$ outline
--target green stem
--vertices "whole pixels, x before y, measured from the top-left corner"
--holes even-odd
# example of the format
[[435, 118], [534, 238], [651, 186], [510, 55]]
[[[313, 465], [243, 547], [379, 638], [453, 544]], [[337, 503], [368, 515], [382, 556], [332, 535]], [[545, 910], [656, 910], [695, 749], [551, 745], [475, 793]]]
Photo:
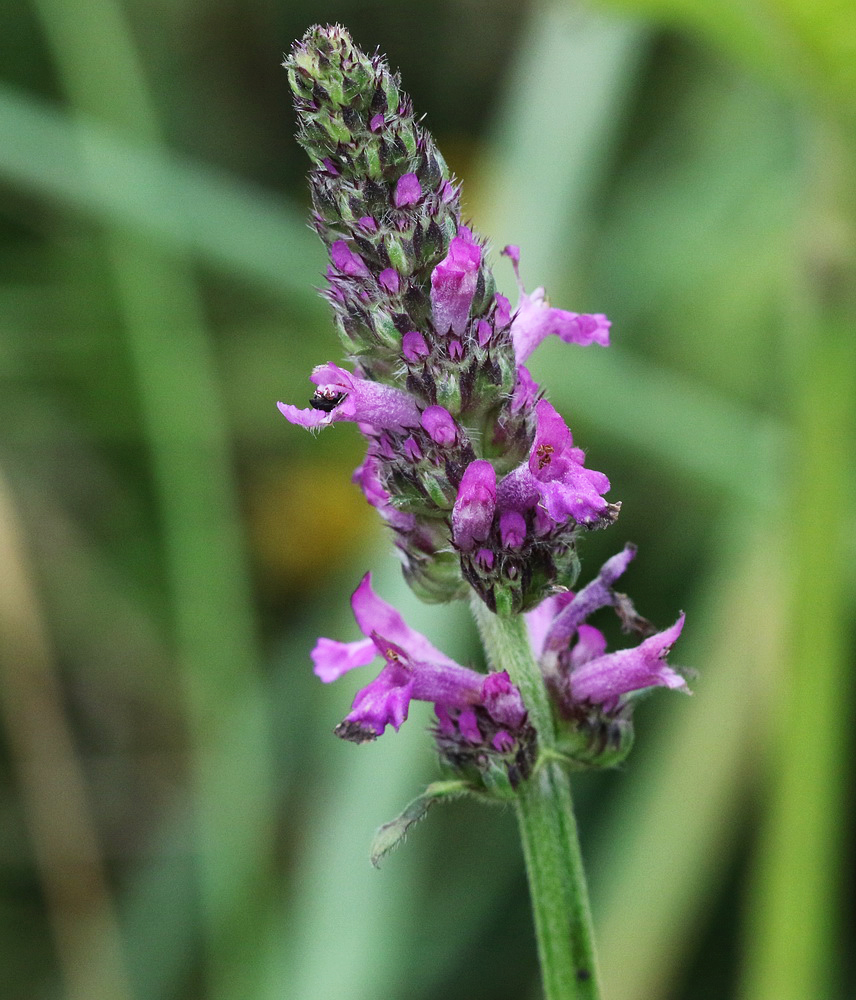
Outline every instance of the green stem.
[[[600, 995], [594, 950], [590, 907], [568, 779], [558, 762], [543, 763], [519, 793], [516, 806], [530, 889], [540, 963], [546, 1000], [596, 1000]], [[497, 669], [506, 669], [523, 696], [542, 751], [556, 748], [555, 726], [548, 694], [531, 650], [522, 616], [495, 616], [474, 596], [473, 611], [490, 663]]]

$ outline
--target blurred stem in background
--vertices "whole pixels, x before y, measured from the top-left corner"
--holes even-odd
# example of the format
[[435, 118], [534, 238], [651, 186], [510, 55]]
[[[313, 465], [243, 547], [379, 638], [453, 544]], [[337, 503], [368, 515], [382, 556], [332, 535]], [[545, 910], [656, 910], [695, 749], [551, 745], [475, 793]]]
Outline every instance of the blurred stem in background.
[[103, 858], [88, 799], [86, 783], [63, 701], [63, 693], [45, 621], [36, 593], [21, 527], [11, 495], [0, 472], [0, 565], [3, 575], [0, 602], [0, 706], [5, 734], [16, 771], [33, 848], [48, 911], [67, 1000], [132, 1000], [122, 952], [120, 931]]
[[[267, 889], [272, 862], [272, 772], [266, 696], [259, 677], [251, 593], [222, 403], [202, 307], [191, 270], [181, 254], [169, 255], [133, 234], [113, 226], [104, 232], [104, 252], [110, 267], [133, 362], [160, 511], [178, 662], [186, 692], [193, 776], [208, 998], [250, 995], [259, 971], [252, 958], [258, 943], [251, 919], [260, 913], [256, 898]], [[74, 113], [94, 116], [143, 144], [160, 145], [159, 129], [142, 68], [120, 5], [104, 0], [71, 6], [59, 0], [34, 0]], [[88, 162], [90, 184], [102, 183], [95, 162]], [[248, 701], [251, 711], [234, 711]]]
[[843, 897], [841, 879], [848, 761], [852, 758], [852, 663], [849, 653], [853, 636], [853, 443], [856, 430], [856, 206], [853, 179], [856, 174], [856, 135], [832, 123], [816, 123], [807, 145], [808, 218], [800, 241], [793, 290], [790, 341], [782, 344], [791, 366], [793, 455], [784, 484], [787, 519], [781, 543], [790, 555], [786, 654], [774, 706], [774, 731], [769, 753], [770, 781], [748, 910], [744, 996], [749, 1000], [792, 1000], [840, 995]]

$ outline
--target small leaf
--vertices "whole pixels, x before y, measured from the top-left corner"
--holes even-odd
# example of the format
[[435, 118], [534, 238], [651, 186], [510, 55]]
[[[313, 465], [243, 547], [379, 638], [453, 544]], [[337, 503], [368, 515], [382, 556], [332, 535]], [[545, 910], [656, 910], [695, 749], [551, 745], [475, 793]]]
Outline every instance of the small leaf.
[[408, 804], [399, 816], [379, 828], [373, 840], [371, 851], [371, 863], [378, 868], [380, 861], [404, 840], [411, 827], [424, 818], [430, 808], [439, 800], [455, 798], [467, 793], [468, 787], [463, 781], [444, 781], [433, 783], [426, 788], [425, 792]]

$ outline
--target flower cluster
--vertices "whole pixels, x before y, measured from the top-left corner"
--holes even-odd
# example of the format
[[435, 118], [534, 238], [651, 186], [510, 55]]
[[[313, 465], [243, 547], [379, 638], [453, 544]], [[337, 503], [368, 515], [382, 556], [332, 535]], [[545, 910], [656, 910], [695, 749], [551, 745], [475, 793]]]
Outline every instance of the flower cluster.
[[[329, 250], [326, 290], [351, 367], [323, 363], [309, 376], [315, 387], [307, 408], [278, 403], [286, 420], [314, 431], [339, 420], [355, 423], [366, 442], [366, 455], [353, 478], [392, 531], [409, 584], [424, 601], [448, 601], [474, 591], [493, 614], [527, 614], [533, 649], [563, 729], [565, 752], [577, 761], [601, 765], [618, 759], [629, 747], [633, 693], [655, 686], [685, 688], [684, 680], [664, 662], [684, 620], [657, 634], [612, 587], [633, 556], [631, 547], [608, 561], [591, 584], [572, 594], [578, 571], [576, 548], [579, 532], [611, 525], [621, 506], [605, 499], [611, 485], [605, 475], [589, 468], [565, 421], [535, 383], [525, 363], [540, 343], [551, 334], [568, 344], [609, 346], [610, 322], [601, 314], [578, 314], [551, 306], [542, 287], [528, 294], [519, 276], [520, 249], [505, 246], [520, 289], [516, 308], [496, 290], [484, 243], [461, 218], [459, 188], [383, 57], [364, 55], [340, 27], [314, 27], [285, 61], [297, 108], [300, 141], [311, 158], [312, 223]], [[367, 576], [353, 594], [353, 611], [364, 638], [348, 644], [321, 638], [313, 653], [316, 673], [326, 683], [381, 656], [384, 666], [375, 680], [361, 690], [337, 734], [360, 743], [401, 725], [414, 698], [435, 705], [437, 744], [445, 760], [461, 773], [503, 772], [512, 786], [530, 773], [537, 739], [519, 692], [504, 671], [483, 675], [447, 658], [373, 593]], [[591, 614], [608, 605], [616, 610], [625, 628], [644, 637], [637, 647], [607, 653], [604, 635], [587, 621]]]
[[[556, 587], [572, 584], [577, 572], [576, 537], [579, 530], [603, 527], [615, 519], [619, 507], [603, 498], [610, 485], [605, 475], [589, 470], [564, 421], [543, 396], [524, 364], [531, 353], [549, 334], [577, 345], [609, 344], [609, 323], [603, 315], [582, 315], [551, 307], [542, 288], [527, 295], [521, 283], [517, 309], [496, 290], [483, 243], [461, 219], [458, 189], [431, 137], [416, 121], [409, 99], [381, 56], [365, 57], [341, 28], [313, 28], [286, 60], [300, 124], [299, 138], [315, 164], [310, 173], [315, 228], [331, 252], [326, 291], [353, 370], [324, 363], [310, 375], [315, 387], [308, 409], [278, 404], [288, 421], [313, 429], [343, 420], [355, 422], [367, 441], [367, 455], [354, 477], [394, 533], [408, 580], [423, 600], [442, 601], [464, 596], [471, 585], [493, 611], [516, 612], [533, 607]], [[505, 250], [517, 271], [520, 250], [509, 246]]]
[[[352, 610], [364, 639], [350, 642], [319, 638], [312, 655], [316, 676], [328, 683], [381, 657], [385, 664], [378, 677], [356, 694], [352, 709], [335, 731], [343, 738], [359, 743], [374, 740], [390, 725], [397, 730], [406, 718], [411, 700], [433, 703], [437, 718], [436, 734], [443, 757], [459, 770], [468, 757], [499, 757], [512, 764], [515, 777], [525, 777], [530, 769], [534, 737], [521, 696], [505, 672], [482, 674], [454, 662], [404, 622], [398, 612], [374, 593], [368, 573], [352, 595]], [[644, 634], [653, 632], [648, 622], [638, 616], [628, 598], [612, 587], [636, 553], [630, 545], [602, 567], [597, 577], [579, 592], [556, 594], [525, 615], [531, 646], [561, 717], [575, 723], [568, 753], [577, 760], [600, 764], [613, 763], [628, 750], [629, 719], [633, 693], [656, 686], [687, 690], [685, 680], [665, 663], [666, 656], [682, 630], [683, 615], [668, 629], [648, 636], [638, 646], [607, 653], [605, 635], [586, 620], [603, 607], [614, 607], [626, 630]]]

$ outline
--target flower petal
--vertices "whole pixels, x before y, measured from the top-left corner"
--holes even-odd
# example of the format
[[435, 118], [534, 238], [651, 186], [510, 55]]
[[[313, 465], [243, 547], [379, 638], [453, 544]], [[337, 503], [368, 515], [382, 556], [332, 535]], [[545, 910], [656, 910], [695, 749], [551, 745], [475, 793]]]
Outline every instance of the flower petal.
[[653, 686], [664, 686], [670, 688], [687, 690], [686, 680], [665, 663], [665, 658], [679, 635], [685, 621], [682, 614], [673, 626], [644, 640], [639, 646], [596, 657], [572, 672], [570, 676], [571, 695], [574, 701], [580, 703], [602, 704], [608, 709], [613, 706], [621, 696], [630, 692]]
[[353, 594], [351, 601], [354, 616], [361, 631], [367, 636], [376, 633], [384, 639], [394, 643], [401, 647], [412, 661], [431, 662], [459, 667], [458, 664], [433, 646], [425, 636], [408, 626], [399, 613], [390, 605], [376, 595], [371, 586], [371, 574], [367, 572]]
[[314, 672], [325, 684], [336, 680], [351, 670], [369, 664], [378, 654], [374, 642], [369, 638], [347, 643], [320, 637], [310, 655], [314, 665]]

